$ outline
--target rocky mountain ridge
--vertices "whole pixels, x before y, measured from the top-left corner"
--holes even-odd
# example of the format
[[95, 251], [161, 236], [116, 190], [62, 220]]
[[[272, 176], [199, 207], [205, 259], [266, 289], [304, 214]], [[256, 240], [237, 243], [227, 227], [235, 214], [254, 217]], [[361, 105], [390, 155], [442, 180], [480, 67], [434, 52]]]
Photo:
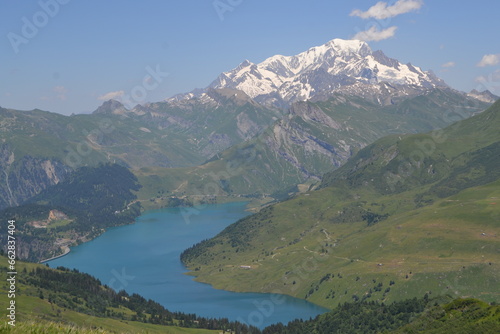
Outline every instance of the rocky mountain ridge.
[[228, 88], [208, 89], [204, 94], [183, 99], [151, 103], [140, 105], [128, 110], [120, 102], [111, 100], [106, 102], [96, 110], [94, 114], [120, 115], [125, 118], [130, 118], [162, 132], [182, 137], [186, 144], [186, 148], [193, 151], [206, 160], [225, 149], [254, 137], [282, 116], [282, 112], [276, 109], [264, 107], [256, 102], [243, 91]]
[[488, 90], [487, 90], [480, 92], [475, 89], [474, 89], [468, 93], [467, 92], [467, 96], [472, 97], [484, 102], [489, 103], [493, 103], [499, 99], [500, 99], [500, 97], [497, 96], [493, 94]]

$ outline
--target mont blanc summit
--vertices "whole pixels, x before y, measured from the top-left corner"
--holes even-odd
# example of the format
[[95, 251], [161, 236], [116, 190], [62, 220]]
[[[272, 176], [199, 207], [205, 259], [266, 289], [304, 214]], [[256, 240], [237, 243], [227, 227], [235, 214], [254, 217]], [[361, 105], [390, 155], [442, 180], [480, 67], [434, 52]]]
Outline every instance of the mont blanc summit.
[[381, 51], [373, 51], [366, 42], [355, 40], [333, 39], [324, 45], [313, 47], [306, 51], [294, 56], [275, 55], [258, 64], [246, 60], [237, 67], [221, 74], [208, 87], [213, 88], [231, 88], [243, 91], [258, 102], [278, 106], [285, 106], [297, 101], [302, 101], [310, 99], [316, 96], [328, 95], [334, 92], [343, 92], [353, 95], [363, 95], [368, 90], [372, 93], [381, 93], [388, 90], [393, 94], [398, 92], [407, 95], [409, 91], [421, 91], [429, 88], [446, 87], [447, 85], [430, 71], [424, 71], [420, 68], [409, 63], [404, 65], [398, 60], [388, 57]]

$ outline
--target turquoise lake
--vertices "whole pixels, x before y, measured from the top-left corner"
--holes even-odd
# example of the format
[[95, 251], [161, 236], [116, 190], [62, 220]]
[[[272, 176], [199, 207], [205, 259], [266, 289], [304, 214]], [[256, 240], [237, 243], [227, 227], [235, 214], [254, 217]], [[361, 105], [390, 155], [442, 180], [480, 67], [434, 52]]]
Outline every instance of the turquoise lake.
[[256, 293], [237, 293], [214, 289], [209, 285], [193, 281], [193, 276], [185, 275], [187, 270], [180, 261], [179, 256], [183, 250], [204, 239], [214, 236], [226, 227], [249, 214], [245, 209], [246, 203], [230, 203], [218, 205], [207, 205], [202, 208], [172, 208], [145, 212], [134, 224], [113, 228], [94, 240], [72, 248], [68, 255], [48, 262], [51, 267], [63, 266], [91, 274], [115, 290], [126, 290], [129, 294], [137, 293], [148, 299], [153, 299], [171, 311], [194, 313], [200, 316], [216, 318], [227, 318], [262, 328], [268, 325], [279, 322], [286, 323], [296, 318], [309, 319], [328, 310], [306, 301], [286, 296]]

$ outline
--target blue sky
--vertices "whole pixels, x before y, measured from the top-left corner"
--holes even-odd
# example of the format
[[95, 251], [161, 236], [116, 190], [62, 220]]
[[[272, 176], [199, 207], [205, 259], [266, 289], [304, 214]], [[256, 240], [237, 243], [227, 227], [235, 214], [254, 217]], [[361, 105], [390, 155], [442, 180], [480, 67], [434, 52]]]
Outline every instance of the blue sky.
[[498, 25], [500, 0], [455, 1], [445, 0], [391, 0], [381, 3], [365, 0], [343, 1], [319, 0], [300, 1], [290, 0], [146, 0], [142, 1], [116, 0], [42, 0], [38, 1], [0, 0], [0, 106], [26, 110], [37, 108], [65, 114], [91, 112], [103, 102], [103, 98], [131, 94], [145, 102], [160, 101], [175, 94], [206, 86], [222, 72], [230, 70], [246, 59], [257, 63], [274, 54], [293, 55], [336, 38], [348, 39], [363, 36], [374, 50], [381, 49], [387, 55], [405, 63], [409, 62], [426, 70], [431, 69], [452, 87], [463, 91], [489, 89], [500, 96], [500, 39]]

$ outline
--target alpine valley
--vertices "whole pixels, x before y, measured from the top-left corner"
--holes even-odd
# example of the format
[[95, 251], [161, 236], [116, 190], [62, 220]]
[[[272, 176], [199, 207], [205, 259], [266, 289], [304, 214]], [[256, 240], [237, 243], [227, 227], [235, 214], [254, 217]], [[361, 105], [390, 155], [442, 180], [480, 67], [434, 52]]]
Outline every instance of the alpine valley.
[[[254, 213], [233, 224], [214, 237], [200, 242], [182, 253], [181, 259], [198, 281], [212, 284], [215, 288], [243, 292], [267, 292], [289, 294], [333, 310], [309, 322], [297, 322], [264, 329], [264, 333], [320, 333], [348, 328], [344, 320], [356, 323], [361, 312], [379, 319], [380, 331], [411, 332], [415, 328], [454, 328], [450, 319], [457, 316], [465, 329], [476, 325], [494, 332], [500, 328], [498, 308], [487, 304], [499, 301], [498, 284], [500, 277], [500, 102], [488, 91], [467, 93], [455, 90], [430, 71], [391, 58], [362, 41], [335, 39], [294, 56], [275, 55], [257, 64], [245, 60], [237, 67], [221, 74], [207, 87], [159, 101], [127, 108], [117, 100], [106, 101], [92, 113], [67, 116], [37, 109], [28, 111], [0, 108], [0, 220], [16, 220], [17, 258], [35, 262], [64, 254], [70, 247], [97, 237], [111, 227], [133, 223], [143, 210], [246, 200]], [[171, 312], [139, 296], [117, 293], [86, 274], [22, 262], [27, 278], [22, 282], [25, 300], [35, 306], [20, 316], [26, 319], [31, 315], [45, 319], [47, 328], [63, 322], [86, 326], [81, 314], [104, 315], [94, 322], [104, 329], [114, 328], [112, 322], [122, 323], [123, 331], [161, 331], [167, 324], [171, 332], [207, 332], [220, 329], [244, 333], [257, 333], [261, 330], [224, 319], [220, 321]], [[59, 288], [51, 280], [63, 282], [70, 279], [80, 283], [74, 291], [64, 284]], [[85, 292], [87, 286], [104, 296], [100, 304]], [[4, 253], [8, 253], [6, 229], [0, 232]], [[363, 326], [348, 333], [372, 333]], [[3, 274], [9, 271], [1, 258]], [[352, 318], [343, 315], [352, 308]], [[475, 311], [470, 319], [462, 314]]]

